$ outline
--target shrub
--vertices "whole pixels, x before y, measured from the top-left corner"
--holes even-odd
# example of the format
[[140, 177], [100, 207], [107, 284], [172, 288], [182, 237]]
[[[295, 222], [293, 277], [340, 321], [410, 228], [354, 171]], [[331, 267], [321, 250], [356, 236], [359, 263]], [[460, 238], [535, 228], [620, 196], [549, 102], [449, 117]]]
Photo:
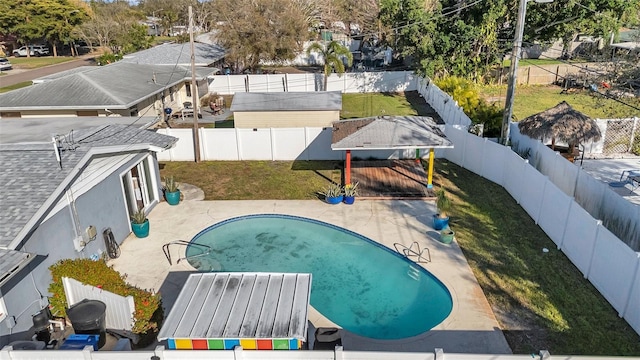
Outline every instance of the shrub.
[[106, 65], [112, 63], [113, 63], [122, 59], [122, 55], [120, 54], [109, 53], [105, 53], [96, 58], [96, 60], [97, 64], [101, 66], [102, 65]]
[[52, 313], [56, 316], [66, 316], [67, 304], [61, 277], [69, 277], [88, 285], [99, 287], [107, 291], [124, 296], [133, 296], [135, 305], [134, 323], [132, 332], [140, 336], [141, 340], [138, 345], [145, 342], [148, 337], [154, 338], [160, 325], [163, 316], [160, 295], [130, 285], [125, 282], [125, 277], [101, 260], [95, 261], [88, 259], [64, 259], [50, 266], [50, 270], [53, 280], [49, 287], [49, 292], [53, 295], [49, 300]]

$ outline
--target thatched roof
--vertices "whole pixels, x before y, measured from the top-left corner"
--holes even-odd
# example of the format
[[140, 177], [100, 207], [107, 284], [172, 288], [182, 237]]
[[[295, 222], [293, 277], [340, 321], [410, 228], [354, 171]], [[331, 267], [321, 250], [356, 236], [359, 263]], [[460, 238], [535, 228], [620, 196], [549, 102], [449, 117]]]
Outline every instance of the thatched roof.
[[517, 124], [521, 133], [535, 139], [540, 139], [545, 137], [549, 137], [572, 144], [578, 144], [587, 141], [599, 141], [601, 138], [601, 132], [595, 121], [584, 114], [574, 109], [564, 101], [554, 107], [526, 118]]

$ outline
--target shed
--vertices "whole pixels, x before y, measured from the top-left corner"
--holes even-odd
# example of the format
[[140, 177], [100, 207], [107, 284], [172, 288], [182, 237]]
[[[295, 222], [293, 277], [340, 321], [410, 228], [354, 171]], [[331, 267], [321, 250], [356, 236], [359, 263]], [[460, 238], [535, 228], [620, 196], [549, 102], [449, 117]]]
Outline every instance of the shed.
[[245, 349], [272, 350], [295, 350], [301, 348], [306, 339], [311, 282], [311, 274], [281, 273], [205, 273], [191, 274], [187, 280], [158, 335], [158, 341], [167, 340], [168, 349], [201, 350], [231, 350], [238, 345]]
[[233, 98], [232, 104], [230, 109], [234, 116], [234, 123], [236, 128], [273, 128], [314, 127], [330, 127], [333, 122], [339, 120], [342, 107], [342, 96], [340, 92], [295, 92], [261, 93], [251, 92], [247, 93], [236, 93]]

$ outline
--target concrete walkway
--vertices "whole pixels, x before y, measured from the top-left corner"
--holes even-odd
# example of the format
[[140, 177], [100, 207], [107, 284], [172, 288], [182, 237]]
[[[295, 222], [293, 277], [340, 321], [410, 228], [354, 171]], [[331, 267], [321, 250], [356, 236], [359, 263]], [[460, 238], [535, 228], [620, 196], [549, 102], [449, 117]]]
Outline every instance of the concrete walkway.
[[[301, 216], [326, 222], [352, 230], [393, 249], [396, 242], [409, 246], [416, 240], [422, 248], [429, 247], [432, 261], [422, 265], [445, 284], [453, 297], [453, 310], [447, 319], [429, 332], [409, 339], [386, 341], [363, 338], [345, 331], [343, 335], [343, 347], [348, 350], [412, 351], [431, 352], [436, 348], [443, 348], [445, 352], [506, 354], [511, 352], [488, 303], [457, 243], [446, 245], [438, 241], [440, 235], [431, 228], [432, 216], [435, 212], [434, 202], [415, 200], [359, 200], [353, 205], [331, 205], [315, 200], [284, 201], [274, 200], [252, 201], [182, 201], [178, 206], [170, 206], [165, 202], [158, 204], [149, 215], [151, 229], [149, 237], [140, 240], [131, 235], [121, 244], [121, 257], [108, 262], [118, 271], [127, 274], [127, 281], [139, 287], [159, 291], [162, 296], [167, 315], [187, 277], [194, 270], [185, 260], [176, 264], [176, 259], [185, 255], [183, 246], [172, 247], [173, 266], [170, 266], [162, 251], [162, 245], [175, 240], [189, 240], [204, 228], [228, 218], [249, 214], [274, 213]], [[310, 321], [314, 327], [326, 325], [325, 318], [311, 310]]]

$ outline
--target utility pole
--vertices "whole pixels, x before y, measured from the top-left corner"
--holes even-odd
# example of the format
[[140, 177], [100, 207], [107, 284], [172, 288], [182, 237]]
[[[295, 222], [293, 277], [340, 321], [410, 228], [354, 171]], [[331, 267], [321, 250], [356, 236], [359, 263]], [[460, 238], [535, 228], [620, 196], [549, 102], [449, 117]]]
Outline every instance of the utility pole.
[[524, 23], [526, 12], [526, 6], [527, 0], [520, 0], [516, 24], [514, 44], [511, 59], [510, 70], [507, 89], [505, 109], [503, 115], [501, 134], [501, 140], [502, 144], [507, 145], [510, 131], [509, 127], [513, 111], [513, 106], [516, 83], [517, 83], [517, 70], [520, 54], [522, 47], [522, 43], [524, 27]]
[[[501, 135], [501, 143], [507, 145], [510, 134], [510, 130], [509, 126], [513, 112], [513, 107], [516, 84], [517, 84], [517, 73], [518, 63], [522, 49], [522, 44], [526, 11], [527, 0], [520, 0], [516, 24], [515, 35], [510, 67], [510, 71], [506, 96], [506, 101], [502, 124]], [[550, 3], [555, 0], [533, 0], [537, 3]]]
[[200, 162], [200, 142], [199, 138], [198, 115], [198, 98], [199, 100], [198, 94], [196, 77], [195, 64], [195, 51], [193, 31], [193, 17], [192, 6], [189, 6], [188, 10], [189, 20], [189, 34], [190, 40], [191, 62], [191, 73], [192, 77], [191, 81], [193, 110], [194, 126], [194, 145], [195, 161], [196, 163]]

